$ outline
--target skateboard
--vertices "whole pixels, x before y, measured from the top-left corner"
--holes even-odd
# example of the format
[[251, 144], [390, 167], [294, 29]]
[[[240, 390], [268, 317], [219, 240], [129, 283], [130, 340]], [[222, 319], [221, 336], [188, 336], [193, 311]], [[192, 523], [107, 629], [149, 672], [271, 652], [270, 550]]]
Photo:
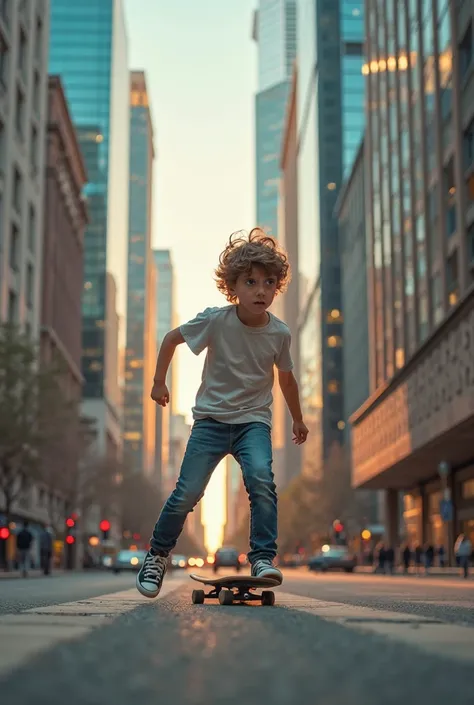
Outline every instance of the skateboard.
[[194, 574], [190, 574], [191, 579], [214, 588], [207, 593], [202, 589], [193, 590], [192, 597], [193, 604], [200, 604], [204, 603], [205, 599], [218, 599], [221, 605], [230, 605], [234, 602], [243, 602], [258, 601], [265, 606], [272, 606], [275, 602], [275, 595], [273, 591], [269, 590], [264, 590], [260, 593], [253, 592], [259, 588], [269, 588], [279, 586], [279, 582], [271, 578], [257, 578], [246, 575], [235, 575], [220, 577], [208, 578]]

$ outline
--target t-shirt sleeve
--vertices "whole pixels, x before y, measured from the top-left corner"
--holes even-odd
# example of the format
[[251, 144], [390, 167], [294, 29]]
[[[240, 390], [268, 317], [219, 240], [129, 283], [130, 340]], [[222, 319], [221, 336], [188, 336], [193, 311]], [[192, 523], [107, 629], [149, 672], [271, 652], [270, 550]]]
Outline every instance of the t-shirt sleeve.
[[180, 331], [185, 341], [190, 349], [195, 355], [199, 355], [204, 349], [208, 347], [211, 339], [215, 315], [219, 308], [207, 308], [193, 319], [185, 323], [180, 326]]
[[294, 366], [292, 358], [290, 349], [291, 345], [291, 334], [288, 329], [284, 334], [280, 350], [275, 359], [275, 364], [278, 370], [285, 372], [288, 372], [292, 370]]

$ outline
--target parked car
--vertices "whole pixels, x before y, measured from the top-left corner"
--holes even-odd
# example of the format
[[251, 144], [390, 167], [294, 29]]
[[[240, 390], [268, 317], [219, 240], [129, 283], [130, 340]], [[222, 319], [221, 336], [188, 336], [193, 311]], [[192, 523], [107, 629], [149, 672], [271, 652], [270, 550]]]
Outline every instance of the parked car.
[[216, 551], [214, 558], [213, 569], [214, 573], [217, 573], [220, 568], [229, 567], [235, 569], [238, 573], [241, 568], [241, 563], [239, 557], [239, 552], [234, 547], [222, 547]]
[[172, 570], [181, 569], [185, 569], [188, 564], [188, 560], [186, 556], [179, 554], [172, 554], [170, 557], [170, 566]]
[[147, 552], [143, 550], [138, 550], [134, 551], [130, 550], [120, 550], [117, 555], [111, 566], [113, 572], [117, 574], [124, 570], [137, 572], [141, 568]]
[[308, 564], [309, 570], [316, 571], [325, 572], [329, 570], [343, 570], [348, 573], [353, 571], [356, 566], [357, 562], [354, 556], [346, 546], [336, 546], [324, 545], [320, 551], [309, 559]]

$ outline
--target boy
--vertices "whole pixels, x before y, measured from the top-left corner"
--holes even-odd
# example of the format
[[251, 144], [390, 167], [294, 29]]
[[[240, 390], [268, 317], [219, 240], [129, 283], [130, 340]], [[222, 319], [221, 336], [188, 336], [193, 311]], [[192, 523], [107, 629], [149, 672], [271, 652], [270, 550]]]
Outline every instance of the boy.
[[271, 416], [273, 368], [277, 366], [280, 386], [293, 419], [294, 442], [298, 445], [306, 441], [308, 430], [303, 422], [297, 383], [292, 372], [293, 365], [290, 353], [291, 332], [284, 323], [267, 311], [278, 292], [283, 291], [289, 279], [289, 262], [275, 240], [259, 229], [254, 229], [247, 238], [232, 236], [220, 257], [216, 275], [217, 286], [231, 304], [221, 308], [208, 308], [194, 319], [166, 334], [159, 352], [151, 398], [163, 407], [169, 402], [166, 375], [176, 347], [185, 342], [196, 356], [208, 348], [202, 378], [193, 410], [194, 423], [175, 489], [165, 504], [153, 532], [149, 551], [137, 576], [137, 588], [144, 596], [152, 598], [159, 594], [166, 570], [168, 556], [176, 544], [188, 514], [202, 497], [214, 469], [226, 455], [232, 454], [240, 464], [251, 507], [249, 562], [253, 577], [272, 577], [281, 584], [283, 575], [273, 564], [277, 547], [277, 498], [272, 469]]

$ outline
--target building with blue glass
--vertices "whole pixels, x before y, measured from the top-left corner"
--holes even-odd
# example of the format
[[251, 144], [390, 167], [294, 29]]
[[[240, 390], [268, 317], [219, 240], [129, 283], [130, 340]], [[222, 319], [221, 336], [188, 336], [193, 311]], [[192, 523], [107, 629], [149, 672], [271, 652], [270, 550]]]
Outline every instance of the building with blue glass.
[[151, 246], [152, 232], [152, 184], [154, 155], [153, 128], [145, 75], [143, 71], [132, 71], [130, 78], [130, 152], [129, 223], [127, 301], [127, 334], [125, 364], [124, 427], [124, 448], [125, 454], [134, 472], [143, 472], [149, 476], [154, 474], [155, 434], [155, 405], [148, 401], [156, 359], [155, 314], [155, 268]]
[[123, 375], [121, 368], [125, 346], [127, 289], [129, 154], [129, 77], [127, 41], [122, 0], [82, 0], [79, 4], [66, 0], [51, 0], [50, 72], [61, 77], [84, 157], [89, 180], [84, 193], [87, 200], [89, 223], [85, 237], [83, 312], [83, 347], [82, 370], [84, 378], [84, 412], [97, 420], [100, 452], [115, 452], [121, 444], [121, 418]]
[[306, 471], [321, 474], [324, 461], [334, 443], [343, 443], [344, 437], [342, 302], [341, 291], [341, 265], [336, 202], [345, 177], [349, 174], [364, 131], [364, 77], [363, 73], [364, 5], [363, 0], [301, 0], [298, 6], [297, 30], [298, 60], [297, 133], [298, 225], [298, 244], [300, 379], [302, 402], [312, 439], [305, 460]]
[[285, 121], [286, 107], [290, 89], [292, 68], [296, 55], [296, 0], [260, 0], [258, 10], [254, 13], [253, 37], [258, 47], [258, 90], [255, 99], [256, 159], [256, 214], [257, 224], [275, 236], [278, 236], [278, 213], [281, 147]]

